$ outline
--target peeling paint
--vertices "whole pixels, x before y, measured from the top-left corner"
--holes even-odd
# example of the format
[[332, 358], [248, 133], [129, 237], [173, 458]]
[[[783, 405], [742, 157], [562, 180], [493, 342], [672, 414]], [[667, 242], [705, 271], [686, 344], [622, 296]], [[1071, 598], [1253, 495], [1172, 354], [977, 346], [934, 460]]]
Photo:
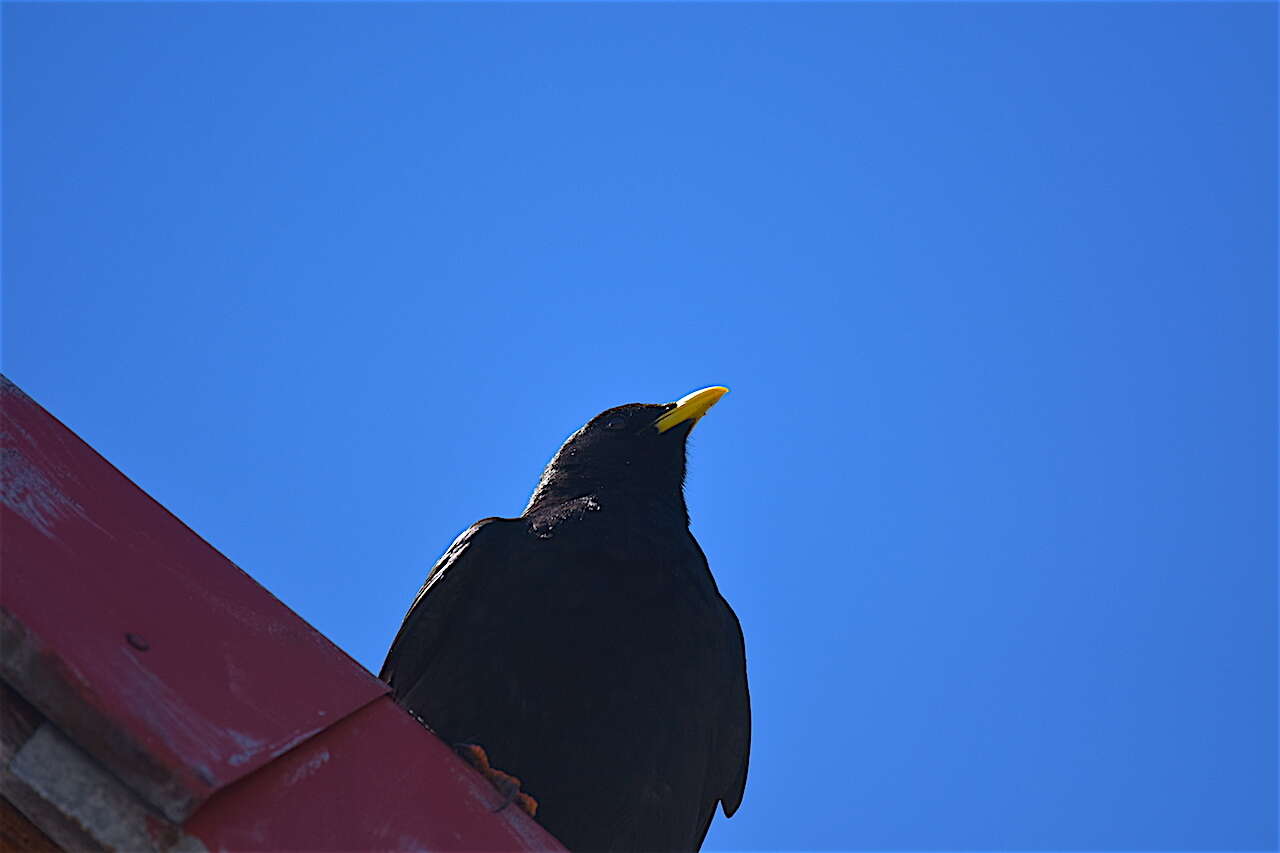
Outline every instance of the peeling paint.
[[298, 734], [270, 751], [269, 756], [273, 758], [277, 757], [292, 749], [299, 744], [311, 738], [320, 732], [324, 730], [325, 726], [319, 726]]
[[201, 763], [196, 757], [219, 758], [225, 731], [207, 719], [200, 709], [192, 707], [164, 681], [130, 655], [122, 651], [115, 661], [114, 676], [121, 683], [128, 684], [135, 697], [131, 709], [149, 724], [148, 729], [158, 735], [176, 754], [185, 756], [189, 765]]
[[[519, 848], [518, 837], [488, 813], [498, 793], [481, 788], [483, 800], [470, 799], [447, 775], [417, 766], [417, 757], [461, 763], [445, 747], [416, 729], [387, 695], [388, 689], [133, 483], [62, 424], [0, 376], [0, 509], [5, 517], [3, 602], [0, 606], [0, 676], [50, 714], [52, 726], [139, 800], [148, 839], [164, 828], [160, 814], [213, 849], [324, 849], [330, 830], [343, 832], [343, 849], [383, 849], [383, 840], [368, 837], [369, 825], [387, 817], [386, 838], [402, 837], [412, 849], [455, 849], [471, 831], [490, 849]], [[21, 766], [82, 817], [95, 817], [105, 783], [66, 789], [70, 777], [32, 751]], [[328, 792], [321, 802], [359, 801], [359, 808], [336, 811], [330, 824], [317, 828], [314, 792]], [[289, 780], [292, 799], [260, 795]], [[145, 850], [142, 844], [118, 843], [118, 849]], [[391, 765], [399, 782], [384, 785]], [[538, 847], [555, 849], [545, 836]]]
[[240, 748], [240, 752], [230, 755], [226, 760], [233, 766], [239, 766], [249, 762], [262, 751], [264, 741], [229, 728], [225, 733], [233, 739]]
[[317, 772], [331, 758], [328, 749], [322, 749], [318, 753], [306, 761], [287, 776], [284, 782], [285, 786], [291, 786]]
[[322, 725], [299, 733], [285, 741], [273, 746], [266, 741], [256, 740], [239, 732], [229, 729], [228, 734], [240, 745], [244, 747], [242, 751], [229, 756], [226, 761], [233, 766], [240, 766], [254, 760], [264, 754], [270, 759], [276, 758], [322, 731], [326, 727]]
[[[56, 539], [54, 531], [57, 523], [73, 518], [89, 521], [88, 516], [81, 505], [64, 494], [60, 487], [42, 471], [31, 463], [19, 450], [11, 446], [5, 446], [0, 457], [0, 501], [50, 539]], [[0, 442], [10, 445], [12, 435], [0, 432]]]

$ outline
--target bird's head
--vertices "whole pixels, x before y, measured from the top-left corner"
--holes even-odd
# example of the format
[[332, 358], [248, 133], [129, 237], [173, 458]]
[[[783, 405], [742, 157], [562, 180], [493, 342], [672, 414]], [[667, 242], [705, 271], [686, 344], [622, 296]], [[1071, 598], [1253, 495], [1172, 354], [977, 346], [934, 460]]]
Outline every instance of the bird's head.
[[608, 409], [593, 418], [567, 439], [546, 467], [526, 509], [526, 514], [537, 507], [594, 494], [616, 494], [663, 501], [675, 501], [683, 510], [683, 485], [686, 468], [686, 440], [695, 423], [727, 392], [727, 388], [716, 386], [691, 393], [672, 404], [629, 404]]

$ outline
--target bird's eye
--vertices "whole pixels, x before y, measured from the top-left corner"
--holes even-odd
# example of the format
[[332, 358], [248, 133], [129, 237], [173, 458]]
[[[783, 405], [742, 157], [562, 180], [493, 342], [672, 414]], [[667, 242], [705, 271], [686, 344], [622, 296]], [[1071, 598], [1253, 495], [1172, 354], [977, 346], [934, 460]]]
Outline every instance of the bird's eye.
[[604, 428], [607, 430], [620, 430], [624, 428], [626, 424], [625, 418], [614, 416], [604, 423]]

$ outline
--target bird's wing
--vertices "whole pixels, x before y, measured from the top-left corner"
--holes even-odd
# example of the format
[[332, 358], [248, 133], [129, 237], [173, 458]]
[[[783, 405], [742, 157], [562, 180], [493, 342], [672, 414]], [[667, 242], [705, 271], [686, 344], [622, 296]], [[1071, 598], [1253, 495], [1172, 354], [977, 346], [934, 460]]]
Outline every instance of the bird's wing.
[[407, 694], [425, 671], [431, 657], [438, 649], [441, 638], [446, 634], [449, 622], [463, 609], [454, 605], [467, 596], [468, 581], [484, 580], [467, 575], [475, 575], [467, 568], [483, 561], [477, 556], [492, 553], [501, 546], [501, 529], [506, 519], [490, 518], [478, 522], [459, 535], [433, 567], [412, 603], [390, 648], [378, 677], [390, 684], [396, 697]]
[[751, 731], [750, 704], [745, 665], [745, 649], [742, 631], [736, 616], [726, 603], [724, 610], [727, 618], [718, 660], [718, 671], [728, 674], [726, 679], [717, 682], [716, 694], [720, 701], [712, 733], [713, 741], [696, 834], [690, 839], [689, 849], [699, 850], [713, 820], [718, 801], [726, 817], [732, 816], [741, 804], [747, 778]]
[[735, 673], [722, 716], [716, 757], [721, 777], [726, 782], [718, 794], [725, 817], [731, 817], [739, 806], [743, 797], [748, 769], [751, 733], [750, 701], [745, 664], [745, 645], [742, 631], [736, 615], [726, 607], [733, 635], [725, 664], [727, 670]]

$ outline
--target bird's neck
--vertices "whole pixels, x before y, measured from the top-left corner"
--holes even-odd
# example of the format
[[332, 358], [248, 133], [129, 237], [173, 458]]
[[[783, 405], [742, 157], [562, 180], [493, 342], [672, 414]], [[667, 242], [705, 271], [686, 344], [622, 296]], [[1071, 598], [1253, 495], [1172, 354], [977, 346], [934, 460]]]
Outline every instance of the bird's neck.
[[524, 512], [526, 517], [548, 511], [581, 501], [594, 510], [605, 510], [613, 517], [632, 517], [638, 519], [663, 519], [681, 522], [687, 529], [689, 518], [682, 487], [656, 489], [624, 480], [605, 483], [589, 478], [556, 476], [554, 472], [548, 472], [538, 484]]

